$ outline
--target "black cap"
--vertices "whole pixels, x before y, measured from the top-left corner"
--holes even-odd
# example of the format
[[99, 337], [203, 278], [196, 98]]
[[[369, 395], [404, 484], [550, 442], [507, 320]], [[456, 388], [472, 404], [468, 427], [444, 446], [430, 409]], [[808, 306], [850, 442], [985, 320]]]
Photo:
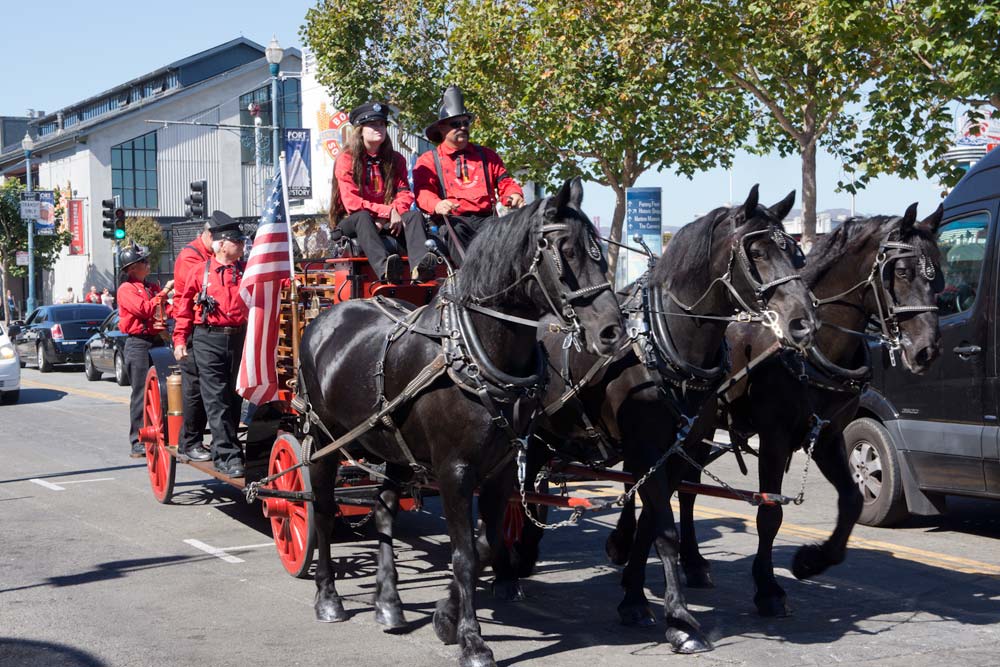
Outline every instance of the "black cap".
[[240, 229], [224, 228], [226, 229], [212, 229], [212, 240], [214, 241], [229, 240], [241, 242], [246, 242], [246, 237]]
[[119, 257], [121, 271], [125, 271], [129, 266], [148, 259], [148, 254], [138, 245], [133, 244], [121, 251]]
[[379, 120], [386, 122], [388, 121], [388, 107], [383, 103], [371, 101], [354, 108], [349, 114], [349, 120], [352, 125], [357, 126], [374, 121]]
[[442, 133], [440, 126], [442, 122], [458, 117], [465, 116], [471, 120], [475, 117], [467, 111], [464, 102], [464, 96], [459, 86], [453, 84], [448, 86], [443, 94], [437, 121], [427, 127], [424, 132], [428, 139], [434, 143], [440, 143], [443, 139], [445, 133]]
[[231, 229], [240, 230], [240, 223], [229, 215], [219, 210], [215, 210], [212, 214], [209, 220], [209, 227], [213, 234], [217, 231], [221, 231], [227, 229]]

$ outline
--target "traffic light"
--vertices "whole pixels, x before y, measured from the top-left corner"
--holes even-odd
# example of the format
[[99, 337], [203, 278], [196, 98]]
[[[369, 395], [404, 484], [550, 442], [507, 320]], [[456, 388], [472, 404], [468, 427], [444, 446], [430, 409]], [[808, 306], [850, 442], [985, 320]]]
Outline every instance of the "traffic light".
[[102, 217], [103, 237], [107, 239], [116, 239], [116, 199], [106, 199], [102, 201]]
[[206, 218], [207, 204], [207, 180], [191, 181], [189, 185], [191, 193], [184, 199], [187, 206], [187, 218], [195, 220], [200, 220]]
[[116, 240], [120, 240], [124, 239], [126, 235], [125, 226], [125, 210], [121, 208], [117, 208], [114, 212], [114, 237]]

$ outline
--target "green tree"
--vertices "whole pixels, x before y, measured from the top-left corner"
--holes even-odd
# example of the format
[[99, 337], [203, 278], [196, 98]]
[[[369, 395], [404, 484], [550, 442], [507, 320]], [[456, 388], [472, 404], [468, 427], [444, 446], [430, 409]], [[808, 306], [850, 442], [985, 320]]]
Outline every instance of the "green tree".
[[[20, 194], [25, 191], [25, 185], [13, 179], [7, 179], [0, 188], [0, 273], [5, 288], [10, 277], [27, 277], [27, 267], [14, 265], [17, 251], [28, 251], [27, 225], [20, 216]], [[55, 235], [34, 236], [35, 272], [51, 269], [60, 253], [72, 241], [72, 234], [67, 231], [58, 231], [58, 223]], [[62, 215], [62, 208], [58, 191], [56, 191], [56, 212], [57, 221]], [[6, 322], [10, 322], [11, 316], [6, 298], [3, 298], [4, 318]]]
[[[345, 107], [372, 94], [400, 107], [403, 127], [419, 132], [435, 118], [440, 93], [447, 83], [458, 83], [466, 93], [466, 102], [477, 118], [472, 140], [497, 148], [511, 170], [546, 185], [574, 175], [613, 188], [616, 198], [611, 237], [620, 241], [625, 211], [625, 191], [648, 169], [669, 169], [688, 175], [715, 164], [729, 165], [733, 150], [745, 139], [749, 123], [737, 89], [695, 62], [681, 64], [679, 46], [659, 29], [672, 10], [669, 4], [647, 0], [577, 0], [570, 2], [543, 0], [531, 4], [474, 0], [423, 1], [415, 4], [350, 0], [334, 5], [325, 0], [308, 13], [302, 35], [317, 56], [319, 79]], [[619, 248], [611, 246], [609, 256], [613, 276]]]
[[123, 244], [123, 248], [132, 243], [146, 248], [149, 254], [150, 266], [154, 268], [159, 267], [159, 258], [166, 245], [166, 238], [160, 225], [157, 221], [149, 217], [126, 218], [125, 225], [126, 236]]

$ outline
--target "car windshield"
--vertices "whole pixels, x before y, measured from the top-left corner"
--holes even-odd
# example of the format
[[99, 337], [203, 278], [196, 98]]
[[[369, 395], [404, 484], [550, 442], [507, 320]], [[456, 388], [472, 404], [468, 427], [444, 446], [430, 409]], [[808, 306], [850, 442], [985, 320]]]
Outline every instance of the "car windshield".
[[52, 309], [52, 319], [56, 322], [67, 322], [79, 320], [102, 320], [107, 317], [109, 310], [107, 306], [89, 305], [81, 305], [68, 308], [56, 308]]

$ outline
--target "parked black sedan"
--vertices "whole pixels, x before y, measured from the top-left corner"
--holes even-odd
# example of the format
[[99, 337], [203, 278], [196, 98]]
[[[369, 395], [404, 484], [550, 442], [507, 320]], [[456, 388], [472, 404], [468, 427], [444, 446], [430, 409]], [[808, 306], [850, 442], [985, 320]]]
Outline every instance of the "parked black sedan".
[[87, 380], [96, 381], [101, 379], [104, 373], [113, 373], [117, 383], [122, 386], [128, 386], [130, 382], [124, 363], [124, 347], [127, 336], [119, 330], [119, 314], [116, 309], [101, 323], [97, 332], [92, 335], [85, 345], [84, 354], [84, 367]]
[[35, 364], [41, 372], [50, 372], [55, 364], [78, 363], [84, 362], [84, 345], [112, 310], [107, 306], [95, 304], [58, 304], [37, 307], [23, 324], [14, 324], [10, 327], [22, 366], [30, 362]]

